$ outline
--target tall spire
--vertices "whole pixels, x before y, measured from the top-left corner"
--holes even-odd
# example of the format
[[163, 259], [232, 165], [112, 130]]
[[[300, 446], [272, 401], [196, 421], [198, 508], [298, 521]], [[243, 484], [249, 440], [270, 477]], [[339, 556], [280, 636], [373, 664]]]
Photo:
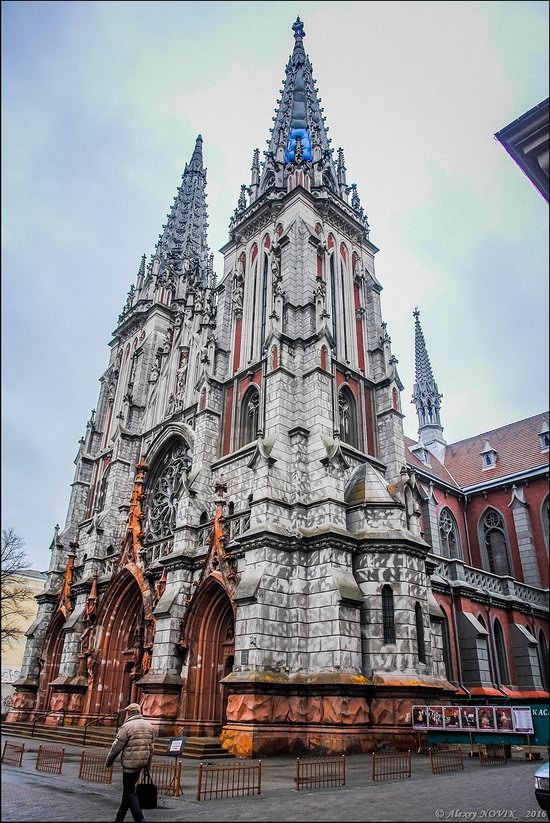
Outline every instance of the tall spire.
[[420, 312], [416, 307], [413, 313], [415, 320], [415, 382], [413, 388], [413, 396], [411, 402], [415, 404], [419, 423], [418, 433], [426, 448], [431, 452], [442, 462], [444, 462], [446, 442], [443, 437], [443, 429], [440, 419], [440, 401], [442, 397], [435, 381], [421, 325], [419, 320]]
[[206, 270], [208, 257], [206, 195], [206, 170], [203, 165], [202, 146], [202, 136], [198, 135], [190, 162], [185, 167], [181, 182], [157, 245], [156, 254], [160, 263], [159, 274], [166, 265], [178, 275], [184, 270], [184, 261], [198, 261], [200, 271]]
[[293, 52], [286, 66], [284, 83], [273, 119], [274, 124], [265, 154], [266, 158], [263, 166], [260, 184], [260, 190], [274, 186], [281, 188], [285, 187], [282, 170], [286, 166], [295, 162], [315, 164], [318, 175], [315, 184], [329, 185], [335, 193], [339, 193], [338, 179], [326, 126], [312, 71], [313, 67], [304, 49], [303, 42], [305, 35], [303, 22], [298, 18], [292, 26], [295, 40]]

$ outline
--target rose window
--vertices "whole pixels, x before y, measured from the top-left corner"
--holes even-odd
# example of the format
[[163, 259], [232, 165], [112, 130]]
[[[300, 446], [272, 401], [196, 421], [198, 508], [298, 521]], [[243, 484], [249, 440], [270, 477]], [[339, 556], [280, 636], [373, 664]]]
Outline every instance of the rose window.
[[453, 522], [448, 512], [444, 511], [441, 515], [440, 520], [440, 527], [442, 531], [448, 534], [453, 530], [454, 526]]
[[176, 525], [177, 505], [183, 489], [185, 474], [189, 469], [191, 463], [189, 450], [185, 444], [179, 443], [171, 448], [166, 454], [159, 469], [149, 495], [146, 537], [148, 542], [170, 537], [173, 533]]
[[493, 511], [489, 511], [485, 517], [485, 522], [486, 526], [490, 528], [494, 528], [502, 526], [502, 522], [501, 518], [497, 512]]

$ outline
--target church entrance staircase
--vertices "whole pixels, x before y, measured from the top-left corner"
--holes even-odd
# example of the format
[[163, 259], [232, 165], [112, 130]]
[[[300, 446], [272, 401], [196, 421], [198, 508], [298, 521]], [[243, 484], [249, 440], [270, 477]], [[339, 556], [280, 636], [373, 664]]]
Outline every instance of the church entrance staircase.
[[[84, 746], [84, 727], [71, 726], [48, 726], [36, 723], [33, 736], [33, 723], [29, 721], [19, 721], [10, 723], [2, 722], [1, 730], [2, 736], [9, 736], [50, 741], [65, 745]], [[219, 737], [188, 737], [181, 758], [203, 760], [234, 758], [233, 755], [222, 748]], [[102, 726], [89, 728], [86, 735], [85, 744], [86, 748], [109, 748], [114, 740], [117, 731], [115, 727]], [[154, 745], [154, 753], [158, 756], [165, 755], [168, 748], [170, 737], [156, 737]]]

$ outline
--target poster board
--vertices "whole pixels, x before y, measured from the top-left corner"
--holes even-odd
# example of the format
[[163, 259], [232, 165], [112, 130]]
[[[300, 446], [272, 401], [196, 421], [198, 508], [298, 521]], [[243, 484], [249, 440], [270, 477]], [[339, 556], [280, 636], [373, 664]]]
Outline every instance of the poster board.
[[534, 730], [531, 706], [476, 706], [470, 705], [424, 706], [418, 705], [412, 707], [412, 726], [416, 731], [477, 732], [532, 735]]

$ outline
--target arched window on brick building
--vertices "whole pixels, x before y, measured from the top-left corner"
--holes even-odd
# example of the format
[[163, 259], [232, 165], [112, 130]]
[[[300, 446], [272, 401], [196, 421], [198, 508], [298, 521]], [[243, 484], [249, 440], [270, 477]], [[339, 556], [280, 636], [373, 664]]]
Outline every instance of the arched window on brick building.
[[549, 688], [549, 667], [548, 646], [544, 632], [540, 629], [538, 638], [539, 642], [538, 651], [540, 672], [541, 670], [541, 676], [544, 687], [548, 692]]
[[493, 628], [495, 647], [497, 672], [499, 684], [507, 684], [510, 682], [510, 678], [506, 650], [506, 646], [503, 631], [500, 622], [496, 618], [493, 624]]
[[509, 543], [503, 518], [497, 510], [489, 508], [482, 515], [479, 522], [479, 541], [484, 568], [494, 574], [503, 576], [513, 574], [509, 551]]
[[439, 530], [442, 553], [445, 557], [462, 559], [462, 555], [459, 532], [455, 518], [448, 508], [444, 508], [441, 512], [439, 518]]
[[549, 500], [549, 496], [547, 496], [542, 504], [541, 511], [542, 525], [547, 552], [550, 548], [550, 515]]

